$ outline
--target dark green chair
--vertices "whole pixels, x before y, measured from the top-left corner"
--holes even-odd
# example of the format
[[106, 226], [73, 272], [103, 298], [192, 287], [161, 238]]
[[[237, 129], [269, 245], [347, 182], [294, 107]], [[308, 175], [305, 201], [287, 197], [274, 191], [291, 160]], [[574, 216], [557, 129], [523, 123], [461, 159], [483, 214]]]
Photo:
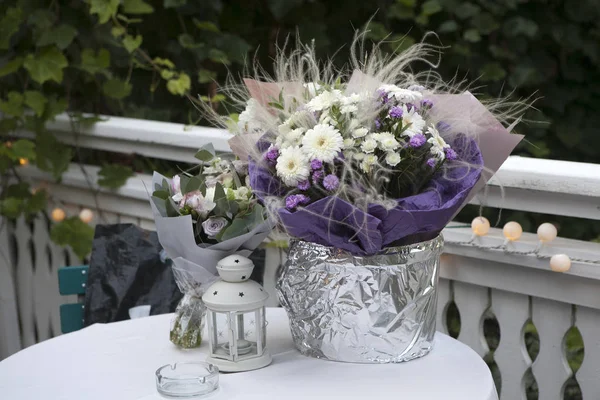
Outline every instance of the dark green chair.
[[61, 329], [62, 333], [69, 333], [83, 328], [84, 318], [84, 311], [83, 296], [86, 290], [89, 266], [85, 265], [83, 266], [63, 267], [58, 270], [59, 293], [62, 295], [78, 295], [78, 302], [71, 304], [64, 304], [60, 306], [60, 311]]

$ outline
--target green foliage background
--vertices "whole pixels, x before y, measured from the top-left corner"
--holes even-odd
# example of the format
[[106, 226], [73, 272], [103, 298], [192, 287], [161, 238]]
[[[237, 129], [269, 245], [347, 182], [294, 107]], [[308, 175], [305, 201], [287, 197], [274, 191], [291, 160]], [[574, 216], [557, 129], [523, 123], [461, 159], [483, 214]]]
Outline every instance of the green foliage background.
[[[76, 1], [11, 0], [0, 3], [0, 141], [0, 174], [17, 173], [22, 158], [53, 174], [58, 181], [72, 160], [103, 165], [99, 184], [111, 189], [119, 188], [133, 172], [158, 168], [151, 160], [94, 153], [61, 145], [45, 127], [47, 122], [67, 110], [75, 129], [96, 119], [83, 117], [82, 113], [117, 115], [193, 124], [201, 122], [190, 100], [199, 95], [208, 96], [216, 106], [227, 99], [217, 93], [217, 82], [223, 82], [228, 72], [239, 73], [246, 59], [256, 57], [268, 70], [277, 45], [297, 29], [304, 41], [315, 40], [317, 51], [323, 58], [332, 57], [341, 65], [347, 60], [349, 43], [356, 28], [362, 28], [373, 15], [369, 36], [373, 41], [387, 39], [386, 49], [392, 53], [421, 40], [425, 32], [436, 31], [446, 50], [440, 72], [445, 78], [462, 77], [481, 82], [480, 95], [487, 96], [539, 97], [535, 107], [525, 118], [538, 122], [521, 125], [520, 132], [528, 136], [515, 153], [529, 156], [598, 163], [600, 156], [600, 113], [600, 3], [596, 0], [375, 0], [368, 2], [356, 0], [98, 0]], [[3, 178], [0, 213], [14, 218], [22, 213], [31, 218], [44, 209], [48, 194], [41, 190], [33, 191], [23, 181], [10, 186]], [[561, 235], [590, 239], [600, 236], [600, 227], [585, 222], [521, 213], [504, 213], [503, 217], [522, 221], [526, 230], [533, 230], [540, 221], [549, 219], [561, 225]], [[78, 225], [55, 230], [57, 242], [67, 243], [90, 235], [68, 235], [60, 233], [84, 229]], [[34, 132], [35, 138], [17, 140], [14, 136], [19, 129]], [[469, 220], [478, 210], [466, 209], [461, 218]], [[485, 215], [494, 221], [497, 210], [485, 210]], [[90, 247], [72, 243], [83, 254]], [[71, 218], [62, 223], [74, 225]]]

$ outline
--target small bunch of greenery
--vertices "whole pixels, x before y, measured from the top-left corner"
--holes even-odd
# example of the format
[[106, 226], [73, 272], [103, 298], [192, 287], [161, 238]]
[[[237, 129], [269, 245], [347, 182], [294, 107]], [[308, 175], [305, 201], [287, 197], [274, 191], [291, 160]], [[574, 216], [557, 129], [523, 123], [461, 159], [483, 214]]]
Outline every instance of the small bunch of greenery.
[[250, 232], [258, 226], [264, 223], [267, 218], [265, 209], [258, 201], [247, 184], [247, 165], [238, 160], [230, 160], [216, 156], [212, 145], [207, 145], [198, 151], [195, 156], [200, 162], [198, 166], [173, 177], [170, 183], [164, 178], [161, 183], [156, 184], [151, 199], [162, 217], [177, 217], [187, 215], [191, 216], [196, 244], [213, 244], [225, 241]]

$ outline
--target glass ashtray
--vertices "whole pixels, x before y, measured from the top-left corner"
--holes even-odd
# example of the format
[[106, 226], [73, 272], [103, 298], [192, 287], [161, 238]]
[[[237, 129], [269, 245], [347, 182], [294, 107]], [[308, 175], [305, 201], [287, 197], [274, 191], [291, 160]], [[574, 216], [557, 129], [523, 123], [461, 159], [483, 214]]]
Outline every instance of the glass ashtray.
[[158, 392], [165, 397], [176, 398], [192, 398], [206, 395], [216, 390], [219, 384], [219, 368], [212, 364], [204, 362], [196, 362], [194, 363], [177, 363], [164, 365], [156, 371], [156, 384]]

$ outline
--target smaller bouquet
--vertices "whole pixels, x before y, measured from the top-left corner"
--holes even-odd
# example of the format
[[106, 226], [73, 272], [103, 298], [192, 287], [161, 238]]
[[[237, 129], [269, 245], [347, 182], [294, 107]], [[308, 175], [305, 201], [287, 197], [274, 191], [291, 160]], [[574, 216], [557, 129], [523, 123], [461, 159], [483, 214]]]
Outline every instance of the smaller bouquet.
[[175, 279], [184, 296], [177, 308], [171, 327], [170, 339], [173, 343], [185, 348], [200, 346], [204, 319], [205, 308], [201, 300], [204, 290], [217, 279], [216, 265], [219, 260], [233, 253], [248, 256], [263, 241], [271, 229], [263, 206], [258, 203], [247, 183], [248, 168], [245, 162], [217, 156], [210, 144], [195, 154], [201, 163], [192, 170], [176, 175], [170, 180], [155, 172], [153, 178], [154, 191], [151, 200], [159, 240], [172, 262]]

